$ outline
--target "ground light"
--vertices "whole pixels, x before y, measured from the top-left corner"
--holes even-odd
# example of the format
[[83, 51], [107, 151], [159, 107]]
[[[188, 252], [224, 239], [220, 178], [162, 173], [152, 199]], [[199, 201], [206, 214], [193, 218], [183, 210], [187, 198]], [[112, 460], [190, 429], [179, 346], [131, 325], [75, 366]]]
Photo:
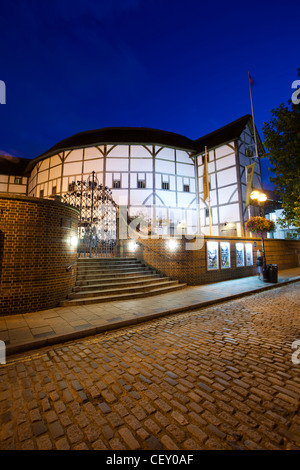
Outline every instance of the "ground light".
[[73, 248], [77, 247], [78, 243], [78, 237], [76, 236], [71, 236], [70, 239], [70, 246], [75, 247]]
[[171, 251], [175, 251], [177, 247], [177, 241], [173, 239], [169, 239], [171, 240], [168, 240], [167, 245], [168, 249]]
[[134, 251], [137, 249], [138, 245], [135, 241], [130, 241], [128, 244], [128, 249], [133, 252]]

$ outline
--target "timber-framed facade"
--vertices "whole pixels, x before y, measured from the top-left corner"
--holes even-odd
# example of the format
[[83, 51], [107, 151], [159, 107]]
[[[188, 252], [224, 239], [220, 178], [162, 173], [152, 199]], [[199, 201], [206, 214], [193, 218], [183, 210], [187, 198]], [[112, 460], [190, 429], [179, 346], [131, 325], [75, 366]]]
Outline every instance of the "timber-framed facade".
[[[255, 163], [253, 182], [253, 189], [262, 189], [260, 161], [254, 157], [254, 136], [251, 116], [247, 115], [197, 140], [192, 140], [175, 133], [145, 128], [109, 128], [79, 133], [58, 143], [48, 151], [33, 159], [18, 159], [19, 163], [12, 158], [0, 157], [0, 192], [22, 194], [33, 197], [46, 198], [63, 197], [69, 190], [74, 181], [84, 181], [94, 171], [100, 184], [111, 189], [113, 198], [119, 206], [127, 206], [129, 218], [134, 218], [142, 213], [151, 220], [163, 221], [174, 229], [179, 225], [185, 228], [185, 233], [210, 235], [208, 205], [203, 196], [203, 175], [205, 146], [208, 150], [208, 169], [210, 192], [211, 224], [212, 235], [221, 236], [245, 236], [244, 223], [254, 212], [254, 207], [246, 208], [246, 166]], [[259, 153], [263, 154], [263, 148], [257, 133]]]

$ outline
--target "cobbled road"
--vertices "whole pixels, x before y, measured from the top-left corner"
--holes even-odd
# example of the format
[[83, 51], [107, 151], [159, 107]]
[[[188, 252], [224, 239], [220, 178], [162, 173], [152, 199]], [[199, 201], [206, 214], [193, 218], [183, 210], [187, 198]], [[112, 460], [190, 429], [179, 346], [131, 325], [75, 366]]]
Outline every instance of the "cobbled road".
[[300, 420], [299, 409], [300, 387], [300, 365], [297, 360], [297, 350], [293, 350], [292, 343], [300, 337], [300, 282], [188, 313], [174, 315], [140, 325], [8, 358], [7, 364], [0, 366], [0, 449], [84, 449], [123, 450], [274, 449], [300, 449]]

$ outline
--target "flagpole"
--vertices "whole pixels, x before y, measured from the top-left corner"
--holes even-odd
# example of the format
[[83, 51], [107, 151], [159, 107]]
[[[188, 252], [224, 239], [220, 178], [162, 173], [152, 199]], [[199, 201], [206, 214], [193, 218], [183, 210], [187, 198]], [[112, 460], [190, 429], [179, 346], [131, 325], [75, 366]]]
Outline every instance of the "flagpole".
[[207, 181], [208, 197], [209, 215], [209, 220], [210, 232], [210, 236], [212, 236], [212, 227], [211, 212], [210, 195], [209, 187], [208, 174], [207, 157], [207, 146], [205, 146], [205, 164], [207, 171]]
[[258, 158], [259, 160], [258, 153], [257, 143], [256, 132], [255, 123], [254, 119], [253, 102], [252, 98], [251, 81], [250, 72], [248, 71], [249, 88], [250, 96], [251, 108], [253, 125], [253, 129], [255, 146], [256, 158]]

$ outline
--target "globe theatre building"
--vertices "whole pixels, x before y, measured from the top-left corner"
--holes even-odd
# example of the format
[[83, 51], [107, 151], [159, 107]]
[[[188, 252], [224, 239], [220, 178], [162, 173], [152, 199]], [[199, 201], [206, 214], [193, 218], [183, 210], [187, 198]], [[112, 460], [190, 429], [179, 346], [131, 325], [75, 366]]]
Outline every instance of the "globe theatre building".
[[[185, 228], [186, 233], [197, 233], [210, 234], [208, 199], [204, 200], [203, 187], [204, 155], [206, 146], [208, 150], [208, 170], [211, 216], [211, 234], [219, 236], [245, 236], [244, 222], [255, 208], [246, 208], [246, 166], [255, 163], [252, 187], [261, 190], [262, 184], [260, 162], [255, 158], [253, 129], [251, 116], [247, 115], [215, 131], [196, 140], [174, 133], [146, 128], [107, 128], [78, 133], [61, 141], [35, 159], [20, 159], [1, 156], [0, 161], [0, 192], [18, 194], [39, 198], [49, 198], [62, 197], [69, 192], [73, 182], [85, 180], [94, 172], [99, 184], [111, 189], [113, 198], [117, 205], [125, 207], [131, 219], [141, 214], [152, 221], [159, 220], [173, 230], [181, 226]], [[263, 148], [257, 133], [259, 154], [263, 154]]]

